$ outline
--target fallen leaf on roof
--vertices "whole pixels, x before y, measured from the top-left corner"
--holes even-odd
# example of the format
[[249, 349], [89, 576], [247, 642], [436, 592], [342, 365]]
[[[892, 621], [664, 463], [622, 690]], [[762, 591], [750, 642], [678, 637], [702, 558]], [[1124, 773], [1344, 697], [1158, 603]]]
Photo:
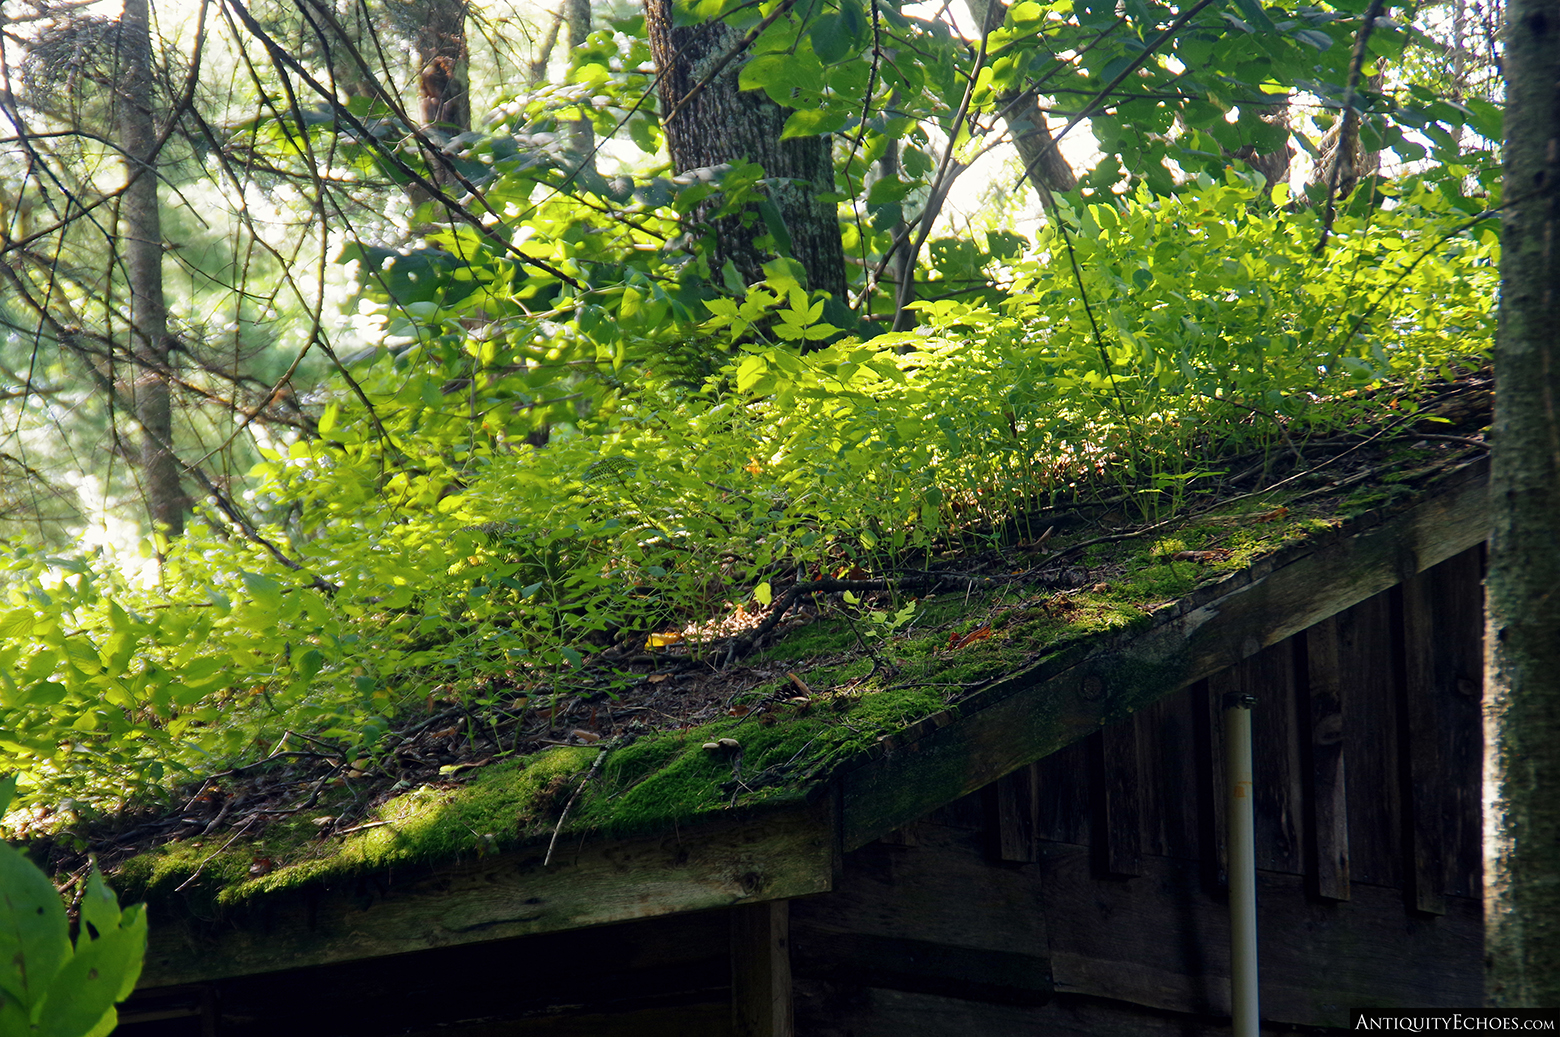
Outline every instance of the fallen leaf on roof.
[[963, 634], [956, 632], [950, 634], [948, 645], [948, 650], [956, 650], [977, 642], [989, 639], [992, 635], [992, 629], [988, 623]]
[[646, 649], [652, 649], [666, 647], [680, 643], [684, 635], [679, 631], [669, 631], [660, 633], [651, 634], [646, 641]]

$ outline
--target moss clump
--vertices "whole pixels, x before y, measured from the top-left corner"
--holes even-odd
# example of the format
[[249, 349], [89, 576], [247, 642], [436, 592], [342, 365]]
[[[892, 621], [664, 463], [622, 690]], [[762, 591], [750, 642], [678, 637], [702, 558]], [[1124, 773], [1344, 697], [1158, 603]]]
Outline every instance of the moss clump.
[[824, 618], [793, 632], [777, 643], [765, 649], [756, 658], [761, 661], [782, 662], [814, 659], [849, 650], [855, 646], [855, 638], [848, 623], [841, 619]]
[[[595, 757], [593, 749], [560, 747], [530, 757], [485, 768], [465, 784], [443, 788], [426, 785], [390, 799], [359, 830], [340, 837], [320, 839], [314, 821], [334, 808], [330, 799], [270, 829], [257, 839], [198, 839], [169, 843], [125, 861], [115, 871], [117, 882], [128, 896], [158, 898], [187, 885], [216, 905], [234, 905], [259, 894], [425, 861], [452, 860], [518, 843], [527, 820], [548, 809], [559, 787]], [[337, 803], [346, 797], [338, 791]]]
[[[902, 687], [844, 695], [822, 695], [803, 706], [788, 705], [756, 717], [729, 719], [681, 732], [668, 732], [645, 737], [611, 752], [598, 779], [585, 790], [574, 810], [579, 827], [619, 835], [666, 829], [673, 823], [724, 811], [734, 806], [770, 805], [801, 797], [838, 762], [870, 748], [879, 737], [942, 709], [943, 699], [933, 688]], [[704, 744], [730, 737], [740, 746], [740, 760], [734, 752], [704, 750]]]
[[[663, 829], [733, 808], [771, 805], [802, 797], [834, 764], [869, 748], [878, 737], [940, 709], [942, 698], [929, 690], [910, 688], [820, 698], [804, 708], [792, 706], [742, 719], [729, 718], [683, 731], [654, 734], [622, 746], [557, 747], [529, 757], [483, 768], [461, 785], [420, 787], [388, 800], [360, 830], [339, 838], [318, 839], [312, 819], [331, 809], [327, 803], [252, 840], [200, 839], [171, 843], [129, 859], [115, 871], [128, 896], [158, 898], [185, 886], [212, 906], [234, 906], [261, 895], [417, 863], [461, 860], [550, 837], [569, 798], [578, 792], [567, 829], [620, 836]], [[703, 744], [725, 738], [738, 740], [742, 756], [704, 751]], [[610, 753], [589, 785], [580, 784], [603, 748]]]

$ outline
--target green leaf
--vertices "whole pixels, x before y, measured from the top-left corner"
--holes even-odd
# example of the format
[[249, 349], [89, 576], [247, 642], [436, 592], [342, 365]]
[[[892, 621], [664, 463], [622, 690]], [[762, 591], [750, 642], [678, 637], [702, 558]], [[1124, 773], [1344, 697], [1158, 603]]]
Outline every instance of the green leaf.
[[[91, 869], [86, 889], [80, 904], [80, 920], [84, 927], [89, 925], [93, 938], [120, 928], [121, 914], [116, 896], [103, 880], [101, 873], [95, 865]], [[87, 935], [85, 927], [82, 934]]]
[[826, 64], [833, 64], [843, 60], [851, 51], [852, 37], [848, 26], [842, 23], [842, 16], [835, 14], [825, 14], [817, 19], [809, 33], [814, 52], [820, 61]]
[[319, 650], [311, 648], [300, 656], [298, 663], [298, 672], [301, 679], [305, 681], [310, 681], [320, 672], [325, 658]]
[[0, 1033], [9, 1037], [13, 1035], [30, 1035], [32, 1023], [29, 1009], [25, 1007], [19, 995], [0, 986]]
[[852, 50], [864, 42], [868, 29], [867, 19], [860, 0], [841, 0], [839, 16], [839, 29], [850, 41]]
[[9, 638], [24, 638], [32, 633], [36, 624], [36, 619], [34, 611], [28, 608], [18, 608], [7, 611], [0, 619], [0, 637]]
[[1235, 0], [1237, 6], [1247, 22], [1259, 30], [1267, 32], [1275, 32], [1276, 28], [1270, 17], [1262, 7], [1260, 0]]
[[881, 178], [874, 182], [868, 192], [867, 205], [872, 206], [899, 202], [907, 196], [914, 188], [915, 184], [902, 181], [896, 177], [890, 176]]
[[773, 98], [782, 103], [789, 102], [794, 91], [801, 91], [817, 84], [808, 84], [805, 65], [793, 54], [760, 54], [747, 62], [739, 72], [739, 87], [744, 90], [762, 89]]
[[843, 129], [849, 118], [849, 113], [845, 111], [831, 111], [820, 109], [800, 109], [793, 112], [788, 118], [782, 130], [781, 139], [813, 136], [838, 132]]
[[768, 362], [762, 354], [751, 354], [743, 359], [737, 369], [737, 391], [744, 393], [749, 392], [768, 370]]
[[648, 154], [655, 154], [661, 147], [656, 125], [651, 120], [643, 118], [630, 118], [627, 127], [631, 139], [640, 150]]
[[54, 977], [36, 1015], [36, 1034], [40, 1037], [79, 1037], [99, 1031], [103, 1018], [115, 1011], [113, 1005], [133, 987], [141, 971], [146, 945], [145, 916], [139, 905], [126, 911], [130, 922], [78, 948], [74, 956]]
[[1503, 112], [1497, 105], [1479, 98], [1468, 98], [1464, 103], [1471, 116], [1470, 125], [1479, 135], [1493, 141], [1498, 141], [1502, 139]]
[[278, 581], [262, 574], [243, 571], [241, 577], [246, 587], [256, 603], [271, 611], [280, 611], [283, 605], [282, 586]]
[[0, 842], [0, 988], [10, 990], [30, 1008], [41, 1001], [49, 985], [71, 954], [65, 911], [58, 894], [44, 873], [11, 846]]
[[1319, 52], [1323, 52], [1329, 49], [1333, 43], [1332, 37], [1317, 29], [1295, 29], [1290, 35], [1315, 48]]
[[790, 256], [793, 247], [792, 239], [780, 211], [772, 200], [765, 198], [758, 202], [759, 213], [775, 244], [775, 250], [783, 256]]

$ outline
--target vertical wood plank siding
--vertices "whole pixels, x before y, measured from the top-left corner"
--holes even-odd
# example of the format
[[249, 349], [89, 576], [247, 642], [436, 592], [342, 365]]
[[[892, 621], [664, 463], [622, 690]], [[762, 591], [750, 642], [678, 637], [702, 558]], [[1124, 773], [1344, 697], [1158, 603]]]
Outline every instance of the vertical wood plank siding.
[[[833, 894], [798, 902], [799, 1005], [807, 1033], [894, 1037], [953, 1032], [954, 1020], [980, 1033], [1224, 1033], [1229, 1009], [1220, 699], [1226, 693], [1252, 694], [1264, 1018], [1285, 1025], [1346, 1027], [1350, 1008], [1386, 1003], [1451, 1006], [1478, 1003], [1482, 995], [1482, 906], [1480, 900], [1480, 769], [1481, 554], [1477, 547], [1265, 649], [925, 817], [914, 845], [878, 843], [847, 854], [842, 882]], [[1027, 887], [1044, 933], [1018, 920]]]

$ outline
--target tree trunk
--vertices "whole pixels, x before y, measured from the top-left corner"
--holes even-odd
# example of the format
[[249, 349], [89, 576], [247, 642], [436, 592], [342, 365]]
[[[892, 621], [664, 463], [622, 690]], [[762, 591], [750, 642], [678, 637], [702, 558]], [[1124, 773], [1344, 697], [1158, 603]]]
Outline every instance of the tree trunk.
[[[1333, 175], [1333, 166], [1337, 163], [1336, 197], [1342, 199], [1349, 195], [1362, 177], [1375, 175], [1380, 169], [1380, 152], [1364, 147], [1360, 138], [1358, 112], [1341, 112], [1337, 121], [1320, 142], [1314, 177], [1315, 182], [1327, 184]], [[1364, 90], [1379, 93], [1385, 84], [1385, 74], [1379, 74], [1364, 81]]]
[[1495, 874], [1486, 877], [1490, 1000], [1497, 1006], [1560, 1006], [1560, 259], [1555, 250], [1560, 228], [1560, 0], [1511, 0], [1507, 13], [1505, 57], [1507, 88], [1501, 307], [1496, 353], [1497, 392], [1491, 496], [1493, 523], [1488, 581], [1487, 682], [1493, 742], [1490, 748], [1491, 776], [1496, 783]]
[[[813, 136], [779, 140], [788, 113], [761, 91], [741, 91], [737, 85], [742, 59], [730, 61], [686, 103], [682, 103], [708, 75], [708, 71], [739, 44], [741, 36], [723, 21], [674, 27], [673, 0], [645, 0], [648, 33], [657, 67], [662, 73], [658, 96], [673, 165], [678, 172], [748, 161], [761, 165], [772, 182], [768, 191], [791, 239], [790, 255], [806, 270], [810, 289], [826, 291], [844, 302], [846, 289], [843, 249], [835, 203], [819, 201], [817, 195], [835, 190], [829, 136]], [[762, 264], [770, 257], [754, 243], [767, 229], [754, 210], [713, 220], [719, 198], [701, 204], [691, 215], [694, 228], [711, 236], [707, 252], [712, 279], [720, 284], [726, 262], [730, 262], [742, 284], [751, 285], [763, 279]]]
[[157, 189], [157, 134], [152, 109], [153, 87], [148, 0], [126, 0], [119, 31], [120, 90], [115, 100], [119, 136], [124, 155], [128, 184], [120, 199], [122, 242], [131, 306], [132, 353], [139, 368], [135, 386], [135, 410], [142, 432], [141, 454], [142, 486], [152, 521], [171, 536], [182, 534], [187, 501], [180, 484], [180, 465], [173, 451], [170, 382], [172, 355], [168, 333], [162, 269], [163, 247]]
[[1069, 192], [1077, 187], [1076, 175], [1057, 146], [1050, 132], [1037, 95], [1031, 91], [1019, 99], [1006, 119], [1015, 146], [1023, 162], [1027, 176], [1044, 198], [1046, 193], [1039, 188], [1041, 183], [1052, 192]]
[[466, 0], [428, 0], [426, 13], [417, 35], [416, 46], [420, 68], [420, 115], [423, 126], [454, 135], [469, 130], [471, 123], [468, 78], [468, 56], [465, 36]]
[[[565, 7], [571, 61], [573, 52], [584, 46], [591, 30], [592, 15], [590, 0], [566, 0]], [[567, 137], [570, 150], [578, 154], [582, 165], [594, 169], [593, 154], [595, 146], [594, 130], [590, 118], [582, 118], [568, 123]]]
[[[1060, 151], [1051, 134], [1037, 94], [1031, 90], [1020, 94], [1008, 94], [1001, 98], [1006, 123], [1029, 179], [1048, 209], [1050, 193], [1071, 191], [1077, 188], [1076, 175]], [[1008, 5], [1000, 0], [969, 0], [968, 5], [972, 15], [988, 32], [1001, 26], [1006, 19]]]
[[[469, 130], [471, 126], [467, 47], [465, 33], [465, 21], [468, 9], [467, 0], [427, 0], [427, 7], [417, 33], [416, 47], [419, 64], [419, 114], [424, 132], [432, 131], [435, 140], [452, 137]], [[430, 166], [434, 182], [443, 187], [456, 182], [451, 170], [441, 156], [430, 156]]]
[[[1278, 151], [1262, 152], [1253, 145], [1247, 144], [1229, 153], [1229, 157], [1237, 159], [1265, 177], [1265, 188], [1269, 191], [1278, 183], [1288, 181], [1295, 151], [1287, 140]], [[1261, 116], [1262, 121], [1289, 131], [1289, 98], [1285, 96], [1275, 96], [1273, 102]], [[1372, 173], [1379, 167], [1379, 153], [1374, 153], [1374, 164], [1371, 168]]]

